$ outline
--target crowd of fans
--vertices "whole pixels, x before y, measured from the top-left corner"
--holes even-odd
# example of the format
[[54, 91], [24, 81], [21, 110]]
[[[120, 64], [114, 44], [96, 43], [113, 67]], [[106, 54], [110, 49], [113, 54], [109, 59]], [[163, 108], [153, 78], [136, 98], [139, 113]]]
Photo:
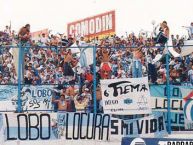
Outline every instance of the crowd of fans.
[[[162, 84], [166, 83], [166, 71], [165, 52], [164, 48], [159, 48], [152, 37], [145, 36], [145, 34], [141, 34], [138, 36], [132, 33], [127, 36], [121, 36], [113, 35], [100, 39], [97, 37], [89, 40], [83, 37], [75, 38], [71, 36], [49, 34], [47, 37], [44, 33], [40, 35], [38, 42], [29, 37], [30, 35], [29, 30], [27, 25], [21, 29], [18, 35], [7, 26], [4, 31], [0, 32], [0, 46], [6, 46], [0, 48], [0, 84], [8, 84], [17, 83], [17, 71], [14, 62], [13, 49], [18, 49], [7, 46], [22, 42], [24, 53], [24, 59], [23, 63], [24, 67], [23, 82], [25, 84], [31, 84], [35, 85], [44, 84], [57, 84], [58, 86], [52, 101], [53, 102], [54, 110], [81, 111], [83, 110], [92, 111], [93, 105], [92, 94], [93, 96], [93, 64], [86, 61], [88, 56], [85, 52], [86, 49], [93, 49], [88, 46], [97, 46], [96, 55], [96, 65], [97, 87], [97, 97], [100, 101], [101, 96], [100, 91], [100, 79], [109, 79], [126, 78], [148, 76], [150, 84]], [[193, 84], [193, 54], [183, 57], [174, 58], [171, 54], [169, 66], [170, 68], [170, 83], [177, 84], [184, 82], [189, 82]], [[183, 40], [179, 35], [171, 35], [173, 46], [176, 52], [180, 53]], [[26, 31], [24, 35], [21, 34]], [[72, 47], [78, 47], [76, 48], [70, 48]]]

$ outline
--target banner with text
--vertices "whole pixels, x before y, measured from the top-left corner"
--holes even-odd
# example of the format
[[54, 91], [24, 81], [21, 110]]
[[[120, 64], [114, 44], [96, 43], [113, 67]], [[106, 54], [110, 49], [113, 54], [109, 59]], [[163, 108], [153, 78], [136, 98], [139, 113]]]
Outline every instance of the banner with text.
[[183, 105], [184, 103], [183, 107], [185, 122], [185, 129], [189, 130], [193, 130], [193, 87], [189, 87], [187, 88], [182, 88], [180, 89], [182, 93], [183, 99]]
[[5, 141], [18, 140], [51, 140], [55, 139], [76, 140], [82, 139], [89, 140], [120, 140], [122, 137], [127, 136], [137, 137], [139, 136], [149, 136], [153, 137], [158, 135], [163, 136], [165, 133], [165, 128], [164, 118], [162, 115], [146, 117], [139, 120], [131, 120], [126, 122], [120, 119], [115, 118], [108, 114], [103, 114], [81, 113], [65, 113], [59, 112], [61, 113], [22, 113], [18, 114], [12, 113], [7, 113], [1, 114], [1, 122], [0, 126], [3, 130], [3, 134], [1, 136]]
[[[176, 131], [180, 130], [184, 130], [184, 121], [183, 104], [182, 95], [179, 86], [170, 86], [171, 104], [170, 102], [171, 118], [171, 124], [172, 130]], [[151, 98], [152, 102], [151, 100], [152, 111], [155, 112], [163, 112], [166, 120], [166, 124], [168, 122], [167, 115], [167, 102], [168, 102], [167, 98], [167, 94], [166, 85], [151, 85], [150, 88]]]
[[147, 114], [151, 113], [150, 93], [149, 89], [148, 80], [147, 76], [142, 78], [137, 78], [119, 79], [115, 79], [101, 80], [102, 99], [104, 112], [108, 114], [123, 114], [127, 115], [138, 114]]
[[[164, 113], [153, 113], [152, 115], [145, 117], [131, 120], [127, 120], [123, 122], [126, 124], [124, 125], [125, 129], [124, 132], [124, 136], [133, 137], [162, 137], [167, 136], [167, 133], [165, 124], [165, 120], [163, 114]], [[135, 130], [131, 130], [130, 128], [135, 128]]]
[[[25, 85], [23, 87], [22, 85], [21, 96], [22, 106], [21, 106], [23, 111], [32, 110], [50, 110], [52, 106], [51, 101], [51, 99], [53, 95], [53, 90], [55, 86], [53, 85], [43, 85], [39, 86]], [[18, 91], [18, 86], [8, 85], [3, 85], [1, 86], [0, 87], [0, 110], [3, 111], [16, 111], [18, 106], [18, 95], [17, 97]]]
[[68, 36], [71, 35], [74, 37], [78, 37], [83, 36], [89, 38], [98, 37], [106, 35], [111, 35], [115, 34], [115, 11], [111, 11], [91, 17], [86, 18], [78, 21], [72, 22], [67, 24], [67, 30]]

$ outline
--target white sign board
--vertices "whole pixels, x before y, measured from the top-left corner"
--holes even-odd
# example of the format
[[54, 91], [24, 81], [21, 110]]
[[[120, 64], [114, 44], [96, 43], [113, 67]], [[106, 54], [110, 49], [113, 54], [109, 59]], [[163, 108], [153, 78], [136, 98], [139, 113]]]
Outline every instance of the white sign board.
[[142, 78], [137, 78], [119, 79], [115, 79], [101, 80], [101, 88], [102, 92], [103, 108], [105, 113], [110, 114], [122, 114], [126, 115], [139, 114], [147, 114], [151, 113], [150, 93], [149, 90], [148, 80], [147, 76]]

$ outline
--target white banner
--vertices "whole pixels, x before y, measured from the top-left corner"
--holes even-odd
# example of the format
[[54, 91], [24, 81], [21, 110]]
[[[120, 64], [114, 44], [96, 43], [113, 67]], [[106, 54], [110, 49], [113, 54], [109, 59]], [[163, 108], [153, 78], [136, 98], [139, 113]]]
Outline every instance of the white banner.
[[[23, 111], [32, 110], [51, 110], [52, 108], [51, 100], [53, 96], [53, 90], [55, 86], [56, 85], [47, 85], [35, 86], [29, 85], [31, 86], [26, 85], [22, 87], [21, 95], [22, 107], [21, 105]], [[6, 85], [2, 85], [4, 86], [0, 86], [0, 110], [3, 111], [16, 111], [18, 107], [18, 87], [16, 86]]]
[[101, 80], [101, 88], [102, 92], [103, 108], [105, 113], [108, 114], [123, 114], [127, 115], [138, 114], [147, 114], [151, 113], [150, 93], [149, 88], [148, 82], [148, 78], [146, 77], [142, 77], [144, 78], [137, 78], [119, 79], [115, 79]]
[[191, 88], [180, 88], [182, 93], [183, 101], [183, 107], [184, 115], [185, 125], [185, 129], [192, 130], [193, 128], [193, 89]]
[[[188, 55], [190, 55], [193, 51], [193, 46], [190, 45], [193, 45], [193, 40], [186, 40], [188, 41], [184, 41], [184, 45], [181, 50], [181, 55], [182, 57]], [[187, 45], [187, 46], [186, 47], [186, 45]], [[189, 46], [188, 47], [188, 45], [189, 45]]]
[[[155, 113], [151, 115], [141, 118], [130, 120], [123, 121], [125, 122], [124, 135], [124, 136], [133, 137], [137, 137], [135, 136], [142, 137], [162, 137], [167, 136], [166, 126], [165, 124], [165, 120], [163, 114], [164, 113]], [[133, 129], [134, 127], [135, 129], [133, 130], [129, 129], [130, 127], [131, 125]]]
[[105, 141], [114, 140], [120, 140], [124, 137], [135, 137], [142, 136], [160, 137], [166, 135], [166, 131], [165, 122], [164, 118], [162, 114], [154, 115], [147, 117], [136, 119], [132, 119], [125, 121], [113, 117], [109, 114], [103, 114], [81, 113], [63, 113], [22, 113], [18, 114], [14, 113], [8, 113], [0, 114], [0, 139], [7, 141], [18, 140], [34, 140], [32, 141], [39, 140], [61, 140], [59, 139], [68, 140], [101, 140]]

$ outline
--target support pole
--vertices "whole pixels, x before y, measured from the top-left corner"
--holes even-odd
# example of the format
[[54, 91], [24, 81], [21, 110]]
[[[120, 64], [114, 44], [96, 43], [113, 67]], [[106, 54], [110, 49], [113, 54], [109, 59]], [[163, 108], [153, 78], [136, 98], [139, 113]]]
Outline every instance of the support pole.
[[93, 92], [94, 106], [94, 113], [97, 113], [97, 104], [96, 89], [96, 45], [94, 45], [93, 50]]
[[19, 51], [18, 50], [19, 54], [18, 57], [19, 55], [18, 60], [18, 75], [17, 73], [18, 81], [18, 97], [17, 106], [18, 104], [17, 108], [17, 112], [20, 113], [22, 112], [22, 108], [21, 93], [21, 78], [22, 72], [21, 74], [22, 68], [22, 47], [20, 43], [19, 45], [19, 49], [18, 47]]
[[166, 77], [167, 85], [166, 83], [167, 95], [167, 101], [168, 99], [167, 104], [167, 119], [168, 121], [167, 126], [168, 134], [171, 134], [171, 110], [170, 106], [171, 102], [170, 101], [171, 97], [170, 92], [170, 79], [169, 64], [169, 54], [168, 45], [166, 42], [166, 51], [167, 49], [166, 58]]

